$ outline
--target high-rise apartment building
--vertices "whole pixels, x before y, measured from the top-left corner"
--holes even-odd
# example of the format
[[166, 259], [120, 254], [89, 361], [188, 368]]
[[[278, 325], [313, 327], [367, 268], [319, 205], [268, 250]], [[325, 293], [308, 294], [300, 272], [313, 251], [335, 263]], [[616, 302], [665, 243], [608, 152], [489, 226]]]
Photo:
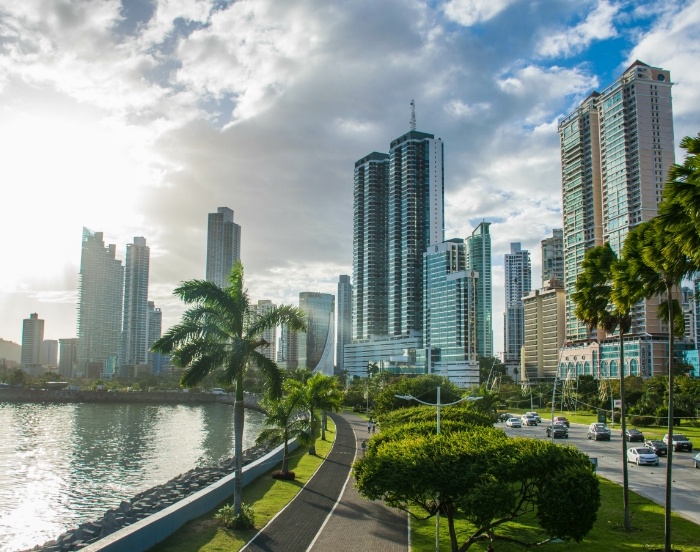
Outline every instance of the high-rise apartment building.
[[77, 376], [82, 377], [103, 373], [110, 375], [115, 373], [122, 329], [124, 281], [124, 270], [121, 262], [115, 258], [116, 247], [113, 243], [105, 247], [102, 232], [92, 232], [84, 227], [83, 232], [79, 290], [78, 315], [78, 365]]
[[233, 222], [234, 211], [227, 207], [219, 207], [216, 213], [209, 213], [208, 220], [206, 280], [211, 281], [222, 287], [226, 287], [228, 283], [228, 277], [232, 267], [236, 261], [240, 260], [241, 226]]
[[133, 243], [126, 246], [126, 257], [125, 264], [122, 351], [119, 362], [124, 371], [121, 375], [126, 377], [134, 373], [126, 367], [132, 367], [148, 364], [148, 293], [150, 262], [150, 249], [146, 244], [146, 239], [142, 237], [134, 237]]
[[23, 370], [33, 375], [38, 375], [41, 371], [41, 346], [44, 336], [44, 320], [38, 318], [38, 313], [31, 313], [29, 318], [23, 320], [22, 344], [21, 355], [21, 366]]
[[354, 181], [353, 258], [352, 339], [357, 341], [368, 339], [373, 335], [388, 335], [388, 222], [389, 154], [374, 152], [355, 162]]
[[467, 256], [466, 247], [463, 239], [452, 239], [440, 244], [431, 245], [424, 254], [424, 346], [428, 373], [434, 373], [448, 378], [453, 383], [462, 387], [479, 384], [479, 365], [476, 354], [476, 284], [480, 274], [467, 270]]
[[475, 229], [470, 236], [466, 239], [468, 259], [468, 267], [470, 271], [478, 272], [479, 277], [476, 283], [476, 351], [478, 356], [487, 357], [493, 357], [492, 303], [492, 268], [491, 249], [490, 222], [483, 221]]
[[[556, 376], [559, 358], [559, 353], [564, 342], [564, 335], [565, 321], [564, 315], [565, 307], [565, 296], [562, 280], [552, 279], [546, 286], [539, 290], [534, 290], [523, 299], [525, 328], [523, 352], [520, 373], [523, 380], [533, 381], [539, 378], [551, 378]], [[589, 361], [589, 374], [591, 374]]]
[[276, 352], [277, 356], [276, 361], [279, 368], [285, 370], [295, 370], [298, 366], [298, 337], [297, 333], [289, 330], [287, 326], [283, 325], [280, 327], [278, 343]]
[[48, 340], [44, 339], [41, 344], [40, 355], [40, 362], [44, 369], [53, 372], [58, 368], [58, 340]]
[[388, 336], [409, 336], [411, 331], [422, 331], [423, 313], [423, 255], [429, 245], [442, 243], [444, 239], [444, 171], [443, 167], [444, 147], [441, 139], [435, 139], [434, 135], [412, 130], [391, 142], [389, 157], [388, 255]]
[[59, 341], [59, 364], [58, 366], [59, 374], [67, 378], [72, 378], [76, 373], [78, 361], [77, 351], [78, 351], [78, 338], [61, 338]]
[[506, 309], [505, 316], [504, 339], [504, 360], [507, 365], [511, 364], [520, 365], [521, 350], [524, 340], [524, 316], [523, 297], [531, 291], [531, 265], [529, 251], [522, 250], [520, 242], [513, 242], [511, 246], [511, 252], [505, 255], [504, 262], [505, 290], [505, 305]]
[[[588, 347], [593, 336], [581, 321], [576, 319], [571, 295], [586, 251], [593, 246], [609, 243], [615, 253], [620, 254], [626, 236], [631, 229], [655, 216], [667, 173], [674, 160], [674, 145], [670, 75], [668, 71], [636, 61], [612, 84], [600, 93], [594, 92], [572, 113], [560, 122], [559, 128], [562, 164], [566, 309], [566, 335], [568, 344]], [[625, 372], [647, 376], [664, 370], [661, 340], [666, 330], [656, 315], [657, 301], [645, 301], [633, 309], [631, 335], [624, 347], [630, 351]], [[607, 350], [606, 335], [598, 335], [601, 349], [588, 351], [600, 377], [613, 377], [620, 372], [612, 352]], [[563, 366], [573, 365], [574, 352], [564, 353]]]
[[[262, 354], [271, 360], [275, 361], [277, 357], [276, 351], [277, 329], [276, 327], [269, 329], [262, 333], [261, 337], [269, 344], [261, 350]], [[259, 300], [257, 304], [253, 305], [254, 311], [258, 316], [263, 316], [276, 308], [276, 305], [269, 300]]]
[[158, 375], [163, 372], [164, 362], [164, 358], [161, 354], [151, 352], [151, 348], [155, 341], [161, 337], [162, 331], [162, 313], [160, 308], [155, 307], [154, 301], [147, 301], [147, 333], [146, 344], [147, 350], [146, 363], [151, 366], [151, 370], [152, 374]]
[[335, 332], [334, 328], [335, 312], [335, 300], [334, 295], [314, 292], [301, 292], [299, 296], [299, 308], [306, 315], [307, 332], [298, 332], [298, 351], [299, 367], [309, 369], [315, 372], [321, 372], [332, 377], [334, 371], [334, 354]]
[[552, 236], [541, 241], [542, 275], [542, 286], [544, 287], [546, 282], [552, 280], [557, 280], [564, 283], [564, 256], [563, 229], [552, 229]]
[[340, 374], [344, 369], [344, 348], [346, 344], [351, 343], [352, 339], [352, 286], [349, 275], [340, 275], [337, 288], [337, 302], [336, 347], [336, 359], [335, 364], [336, 368], [336, 372]]

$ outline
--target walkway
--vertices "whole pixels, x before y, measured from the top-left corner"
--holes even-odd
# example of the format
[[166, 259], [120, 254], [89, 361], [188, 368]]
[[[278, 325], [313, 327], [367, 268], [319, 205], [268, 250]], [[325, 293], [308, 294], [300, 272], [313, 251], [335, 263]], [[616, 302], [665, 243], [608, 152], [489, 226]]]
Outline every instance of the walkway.
[[384, 552], [404, 552], [408, 550], [408, 523], [406, 513], [388, 508], [382, 502], [370, 502], [360, 497], [355, 489], [350, 470], [362, 439], [367, 437], [366, 421], [353, 414], [330, 414], [336, 425], [336, 440], [326, 460], [293, 501], [256, 536], [243, 550], [249, 552], [327, 552], [339, 550], [346, 552], [377, 550]]

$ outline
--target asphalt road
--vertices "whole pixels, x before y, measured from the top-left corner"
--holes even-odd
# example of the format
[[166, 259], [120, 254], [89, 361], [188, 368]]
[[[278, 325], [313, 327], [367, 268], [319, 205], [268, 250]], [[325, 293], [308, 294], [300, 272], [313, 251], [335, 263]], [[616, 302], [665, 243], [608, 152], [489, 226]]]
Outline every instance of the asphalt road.
[[[571, 424], [568, 439], [554, 439], [555, 444], [572, 445], [590, 456], [598, 459], [597, 474], [618, 484], [622, 485], [622, 442], [619, 426], [611, 428], [611, 441], [595, 441], [587, 439], [587, 425]], [[691, 458], [697, 452], [674, 452], [672, 460], [673, 471], [672, 510], [695, 523], [700, 525], [700, 469], [694, 468]], [[667, 459], [661, 456], [659, 466], [639, 466], [628, 462], [628, 471], [629, 489], [661, 505], [665, 504], [666, 471]], [[505, 430], [508, 435], [545, 439], [547, 422], [544, 418], [540, 425], [517, 428], [510, 428], [501, 423], [496, 426]], [[636, 443], [628, 444], [628, 448], [644, 444]]]

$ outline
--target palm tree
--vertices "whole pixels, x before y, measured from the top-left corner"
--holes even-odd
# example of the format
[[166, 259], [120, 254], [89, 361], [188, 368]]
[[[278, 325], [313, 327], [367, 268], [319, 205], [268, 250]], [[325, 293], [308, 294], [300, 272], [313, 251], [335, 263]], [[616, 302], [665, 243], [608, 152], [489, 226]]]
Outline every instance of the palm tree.
[[674, 380], [673, 366], [675, 359], [674, 351], [675, 329], [683, 333], [684, 323], [683, 312], [677, 299], [673, 298], [673, 289], [680, 285], [683, 279], [695, 270], [695, 266], [681, 250], [674, 240], [674, 234], [665, 224], [663, 219], [657, 217], [637, 226], [627, 237], [624, 248], [625, 256], [628, 260], [630, 273], [636, 276], [637, 294], [648, 299], [655, 296], [664, 296], [665, 300], [659, 307], [659, 316], [669, 324], [668, 397], [668, 433], [669, 445], [666, 478], [665, 527], [666, 550], [670, 552], [671, 546], [672, 454]]
[[267, 426], [260, 434], [256, 440], [258, 444], [269, 441], [273, 444], [284, 443], [284, 454], [281, 472], [285, 475], [289, 474], [288, 463], [288, 441], [295, 437], [301, 445], [308, 445], [312, 437], [310, 433], [310, 425], [308, 417], [301, 412], [301, 395], [295, 392], [294, 382], [288, 381], [284, 384], [288, 393], [281, 398], [264, 400], [262, 404], [266, 412], [265, 426]]
[[[342, 398], [342, 393], [338, 387], [336, 380], [322, 373], [318, 372], [314, 374], [300, 387], [302, 395], [302, 402], [309, 415], [312, 437], [315, 436], [315, 414], [316, 410], [320, 409], [324, 412], [329, 409], [339, 408]], [[309, 445], [309, 454], [316, 455], [315, 442], [313, 438]], [[321, 438], [325, 441], [325, 427], [323, 423], [321, 425]]]
[[619, 329], [619, 354], [622, 446], [624, 527], [626, 531], [631, 529], [628, 486], [628, 469], [626, 455], [627, 446], [625, 433], [626, 427], [624, 381], [625, 372], [624, 357], [624, 335], [630, 330], [631, 324], [630, 309], [634, 303], [630, 294], [626, 292], [625, 285], [629, 272], [621, 265], [611, 246], [607, 243], [590, 249], [586, 252], [582, 265], [582, 270], [577, 279], [572, 299], [575, 304], [575, 315], [586, 324], [591, 331], [597, 328], [601, 328], [610, 335]]
[[185, 312], [180, 323], [170, 328], [152, 347], [152, 351], [171, 355], [174, 364], [185, 369], [180, 383], [187, 387], [195, 386], [208, 375], [221, 369], [223, 373], [221, 379], [222, 383], [236, 386], [234, 409], [234, 453], [235, 459], [234, 512], [237, 516], [241, 513], [242, 470], [244, 415], [244, 372], [249, 365], [256, 365], [264, 375], [269, 396], [275, 398], [281, 395], [282, 373], [274, 362], [266, 357], [261, 351], [269, 345], [261, 336], [265, 331], [283, 324], [293, 331], [305, 331], [304, 316], [298, 308], [282, 305], [259, 316], [253, 308], [247, 292], [244, 288], [243, 266], [237, 261], [229, 276], [229, 286], [222, 288], [212, 282], [201, 280], [192, 280], [184, 282], [173, 291], [189, 307]]

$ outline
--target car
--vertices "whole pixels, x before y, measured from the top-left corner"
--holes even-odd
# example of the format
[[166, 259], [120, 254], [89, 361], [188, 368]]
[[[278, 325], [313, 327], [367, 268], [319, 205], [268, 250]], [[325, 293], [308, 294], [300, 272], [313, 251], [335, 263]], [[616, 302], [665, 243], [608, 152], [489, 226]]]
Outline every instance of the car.
[[521, 425], [521, 420], [515, 417], [510, 417], [506, 422], [506, 426], [513, 428], [521, 428], [522, 424]]
[[627, 449], [627, 461], [635, 463], [638, 465], [659, 465], [659, 458], [652, 449], [645, 447], [635, 448], [637, 447]]
[[521, 424], [524, 426], [534, 426], [538, 425], [536, 420], [533, 416], [527, 415], [523, 415], [521, 418]]
[[507, 413], [500, 413], [498, 416], [498, 418], [500, 422], [505, 422], [510, 419], [513, 415], [509, 413], [505, 412]]
[[632, 442], [644, 442], [644, 436], [642, 432], [634, 428], [626, 429], [625, 433], [627, 438], [627, 441]]
[[693, 463], [695, 468], [700, 468], [700, 453], [697, 453], [692, 459]]
[[[693, 446], [691, 441], [681, 434], [673, 434], [673, 451], [675, 452], [685, 450], [692, 453]], [[663, 440], [664, 444], [670, 446], [668, 434], [665, 434]]]
[[540, 416], [536, 411], [532, 411], [530, 412], [526, 412], [525, 416], [526, 415], [534, 417], [536, 421], [538, 424], [542, 421]]
[[659, 440], [645, 440], [645, 447], [649, 448], [653, 450], [657, 456], [667, 456], [668, 451], [667, 446], [663, 441]]
[[556, 424], [551, 424], [547, 426], [546, 432], [548, 437], [559, 438], [568, 438], [568, 431], [567, 427], [563, 424], [559, 423], [554, 423]]
[[555, 416], [553, 419], [553, 423], [559, 423], [564, 424], [567, 428], [570, 427], [570, 423], [568, 419], [564, 416]]
[[592, 439], [596, 441], [601, 440], [610, 440], [611, 436], [610, 429], [603, 423], [594, 423], [589, 426], [587, 434], [587, 439]]

